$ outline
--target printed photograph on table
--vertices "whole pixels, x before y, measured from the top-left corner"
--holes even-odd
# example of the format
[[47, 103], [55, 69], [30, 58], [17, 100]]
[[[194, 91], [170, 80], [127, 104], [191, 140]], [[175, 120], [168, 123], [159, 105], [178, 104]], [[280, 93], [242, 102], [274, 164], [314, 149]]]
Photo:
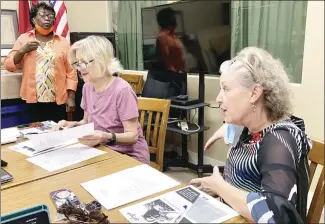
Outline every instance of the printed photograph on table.
[[180, 214], [162, 200], [158, 199], [143, 205], [143, 213], [142, 217], [149, 223], [170, 223], [174, 221], [179, 215]]
[[188, 186], [181, 189], [166, 193], [155, 198], [147, 200], [131, 206], [120, 209], [120, 213], [131, 223], [221, 223], [239, 215], [232, 208], [192, 186]]
[[125, 217], [132, 223], [175, 223], [176, 220], [180, 217], [181, 213], [181, 212], [173, 208], [166, 202], [160, 199], [153, 199], [155, 200], [150, 200], [140, 205], [134, 210], [130, 209], [125, 213]]

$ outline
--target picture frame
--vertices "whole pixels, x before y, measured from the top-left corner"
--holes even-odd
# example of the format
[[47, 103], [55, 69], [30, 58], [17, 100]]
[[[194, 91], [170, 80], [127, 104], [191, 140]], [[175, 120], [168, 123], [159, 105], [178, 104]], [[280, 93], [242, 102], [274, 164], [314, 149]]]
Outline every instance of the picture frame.
[[1, 49], [12, 49], [12, 48], [18, 37], [18, 21], [17, 12], [16, 10], [2, 9], [1, 10]]

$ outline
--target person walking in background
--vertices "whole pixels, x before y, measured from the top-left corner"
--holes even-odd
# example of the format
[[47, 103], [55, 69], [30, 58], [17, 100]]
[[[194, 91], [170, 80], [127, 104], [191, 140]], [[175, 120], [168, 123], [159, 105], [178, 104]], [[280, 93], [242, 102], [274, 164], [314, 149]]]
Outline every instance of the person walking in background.
[[176, 35], [175, 30], [177, 26], [177, 22], [174, 10], [168, 7], [159, 11], [157, 15], [157, 22], [161, 29], [156, 40], [157, 52], [158, 61], [159, 61], [157, 69], [169, 70], [176, 72], [184, 71], [185, 67], [185, 63], [183, 55], [183, 45]]
[[17, 70], [22, 63], [23, 73], [20, 94], [21, 98], [26, 101], [30, 117], [32, 122], [49, 120], [58, 121], [66, 118], [66, 112], [75, 111], [75, 93], [77, 85], [77, 72], [72, 68], [68, 62], [67, 56], [70, 46], [69, 42], [63, 37], [56, 34], [53, 30], [53, 26], [55, 19], [55, 11], [53, 7], [43, 2], [41, 2], [30, 9], [30, 22], [33, 28], [32, 30], [19, 36], [12, 50], [4, 61], [4, 65], [7, 71], [13, 72]]

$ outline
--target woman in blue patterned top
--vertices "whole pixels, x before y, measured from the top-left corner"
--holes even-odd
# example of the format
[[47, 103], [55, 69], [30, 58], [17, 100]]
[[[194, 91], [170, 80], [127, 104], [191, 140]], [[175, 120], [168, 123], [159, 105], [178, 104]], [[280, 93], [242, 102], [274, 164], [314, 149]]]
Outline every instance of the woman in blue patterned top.
[[220, 105], [226, 123], [245, 127], [236, 143], [229, 150], [223, 177], [216, 166], [212, 176], [192, 180], [191, 183], [211, 195], [218, 196], [240, 214], [248, 219], [257, 223], [303, 223], [306, 218], [306, 205], [309, 182], [309, 169], [307, 155], [310, 148], [303, 126], [298, 127], [290, 117], [292, 111], [291, 96], [288, 76], [285, 71], [282, 63], [264, 50], [254, 47], [248, 47], [239, 52], [236, 57], [227, 63], [227, 67], [220, 77], [220, 92], [216, 100]]

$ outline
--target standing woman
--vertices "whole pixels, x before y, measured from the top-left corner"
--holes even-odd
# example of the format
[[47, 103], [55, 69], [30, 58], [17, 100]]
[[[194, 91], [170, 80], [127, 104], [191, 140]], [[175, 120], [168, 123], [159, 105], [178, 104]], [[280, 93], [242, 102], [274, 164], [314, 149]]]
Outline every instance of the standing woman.
[[23, 70], [22, 82], [20, 92], [21, 97], [28, 105], [30, 115], [32, 122], [48, 120], [58, 121], [64, 119], [67, 112], [73, 111], [75, 107], [75, 93], [77, 85], [77, 75], [68, 62], [67, 55], [70, 47], [68, 42], [64, 37], [60, 36], [53, 32], [53, 26], [55, 19], [55, 11], [53, 7], [43, 2], [42, 2], [30, 9], [30, 23], [34, 29], [19, 36], [12, 50], [4, 62], [6, 70], [13, 72], [17, 70], [21, 63]]

